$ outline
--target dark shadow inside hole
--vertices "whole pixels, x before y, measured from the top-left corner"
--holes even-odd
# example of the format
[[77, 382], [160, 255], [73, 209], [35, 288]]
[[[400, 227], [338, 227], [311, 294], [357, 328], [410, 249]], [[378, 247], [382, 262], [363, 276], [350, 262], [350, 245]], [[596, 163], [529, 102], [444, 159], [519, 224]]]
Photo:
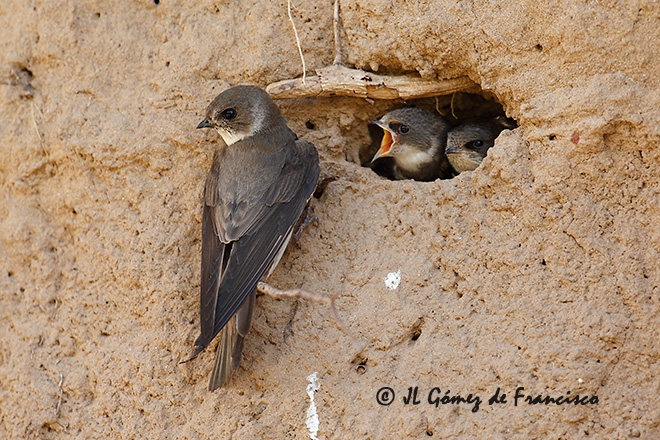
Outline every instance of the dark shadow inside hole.
[[410, 331], [410, 337], [411, 341], [416, 341], [418, 340], [422, 333], [422, 326], [424, 321], [423, 317], [420, 317], [413, 325]]
[[[506, 117], [503, 107], [494, 97], [490, 97], [479, 94], [457, 93], [453, 95], [442, 96], [412, 100], [406, 103], [398, 101], [393, 101], [390, 109], [373, 117], [374, 121], [390, 111], [406, 107], [414, 107], [424, 109], [438, 114], [450, 124], [452, 129], [468, 127], [460, 124], [479, 124], [491, 126], [490, 121], [498, 121], [496, 130], [490, 130], [497, 137], [502, 130], [515, 128], [518, 124], [514, 120]], [[374, 124], [368, 124], [369, 143], [362, 145], [359, 151], [359, 159], [362, 166], [370, 168], [377, 174], [395, 181], [395, 160], [390, 157], [384, 157], [371, 161], [380, 147], [384, 134], [383, 129]], [[485, 141], [485, 148], [482, 154], [486, 154], [485, 150], [493, 144], [494, 138]], [[469, 146], [481, 146], [471, 141]], [[460, 171], [455, 171], [454, 175], [459, 175]]]
[[21, 72], [25, 74], [28, 79], [31, 80], [34, 78], [33, 72], [28, 68], [24, 66], [21, 66], [20, 69]]
[[351, 364], [355, 364], [355, 371], [359, 374], [364, 374], [366, 371], [368, 359], [361, 354], [359, 353], [352, 359]]
[[9, 84], [13, 86], [18, 86], [22, 89], [21, 93], [21, 97], [29, 99], [33, 98], [36, 92], [35, 88], [30, 84], [34, 78], [34, 73], [26, 66], [20, 63], [12, 63], [12, 78]]

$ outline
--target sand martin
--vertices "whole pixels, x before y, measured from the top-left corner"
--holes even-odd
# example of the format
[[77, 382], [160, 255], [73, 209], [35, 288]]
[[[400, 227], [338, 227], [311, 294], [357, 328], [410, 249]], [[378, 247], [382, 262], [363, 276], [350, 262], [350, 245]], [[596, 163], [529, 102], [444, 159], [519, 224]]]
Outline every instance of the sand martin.
[[411, 179], [423, 181], [430, 181], [439, 178], [443, 179], [453, 177], [452, 169], [445, 155], [446, 135], [451, 126], [443, 118], [432, 112], [416, 108], [403, 108], [389, 112], [378, 120], [369, 122], [376, 124], [382, 128], [384, 132], [380, 148], [373, 158], [372, 162], [384, 157], [391, 157], [394, 162], [393, 174], [396, 179]]
[[208, 106], [205, 118], [196, 128], [215, 128], [226, 144], [217, 149], [205, 184], [203, 200], [200, 317], [201, 334], [195, 343], [197, 355], [219, 334], [219, 341], [215, 364], [208, 389], [212, 391], [226, 383], [235, 369], [239, 366], [244, 339], [250, 327], [257, 283], [260, 279], [268, 277], [279, 261], [291, 237], [294, 225], [313, 193], [319, 176], [319, 162], [318, 153], [314, 145], [298, 138], [288, 127], [285, 118], [266, 92], [255, 86], [236, 86], [221, 93]]
[[454, 170], [458, 173], [465, 171], [472, 171], [480, 165], [487, 152], [494, 144], [495, 140], [502, 130], [517, 127], [514, 121], [503, 116], [497, 116], [497, 117], [469, 122], [464, 123], [449, 131], [447, 138], [447, 143], [445, 152], [448, 159]]

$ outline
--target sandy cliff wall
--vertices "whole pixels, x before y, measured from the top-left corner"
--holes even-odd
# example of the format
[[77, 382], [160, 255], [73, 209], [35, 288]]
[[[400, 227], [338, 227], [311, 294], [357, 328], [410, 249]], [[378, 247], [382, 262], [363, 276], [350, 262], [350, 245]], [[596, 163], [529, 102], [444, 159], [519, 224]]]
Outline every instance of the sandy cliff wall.
[[[503, 133], [478, 171], [430, 183], [387, 181], [360, 165], [358, 152], [369, 142], [366, 122], [403, 103], [351, 99], [295, 100], [280, 103], [293, 129], [320, 149], [322, 175], [338, 177], [312, 206], [317, 219], [289, 249], [270, 282], [281, 288], [299, 287], [337, 297], [339, 313], [365, 350], [361, 355], [322, 304], [260, 296], [242, 364], [230, 387], [212, 393], [205, 391], [213, 357], [211, 350], [183, 366], [197, 335], [202, 185], [219, 136], [194, 130], [211, 98], [230, 85], [246, 83], [261, 85], [300, 75], [300, 64], [285, 2], [79, 1], [8, 1], [0, 3], [0, 414], [0, 438], [307, 438], [308, 375], [316, 371], [320, 386], [315, 395], [320, 438], [657, 438], [660, 434], [659, 250], [660, 68], [657, 62], [660, 6], [650, 1], [391, 2], [383, 0], [342, 1], [343, 47], [348, 65], [389, 74], [419, 72], [424, 78], [468, 76], [520, 123], [516, 130]], [[333, 62], [332, 2], [294, 2], [294, 16], [310, 72]], [[516, 387], [531, 395], [598, 396], [597, 405], [513, 405]], [[435, 386], [454, 395], [478, 395], [484, 401], [475, 413], [471, 404], [430, 405], [426, 397]], [[397, 394], [390, 406], [378, 405], [376, 392], [387, 385]], [[405, 405], [401, 398], [418, 385], [420, 405]], [[400, 270], [400, 287], [389, 291], [382, 279]], [[486, 400], [500, 387], [508, 402], [490, 405]]]

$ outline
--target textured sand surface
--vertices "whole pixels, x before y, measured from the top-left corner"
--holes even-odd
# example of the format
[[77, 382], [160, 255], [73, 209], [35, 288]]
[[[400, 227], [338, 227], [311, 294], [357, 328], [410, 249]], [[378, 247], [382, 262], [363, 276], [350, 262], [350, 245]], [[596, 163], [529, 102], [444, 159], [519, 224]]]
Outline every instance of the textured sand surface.
[[[342, 39], [347, 65], [387, 74], [418, 72], [425, 78], [469, 76], [492, 102], [499, 102], [520, 128], [503, 132], [480, 168], [449, 180], [426, 183], [386, 180], [359, 164], [370, 141], [366, 122], [406, 103], [343, 98], [279, 102], [293, 129], [320, 149], [322, 177], [338, 177], [312, 205], [317, 220], [291, 245], [269, 282], [280, 288], [300, 288], [328, 295], [337, 294], [338, 313], [365, 350], [360, 354], [323, 304], [259, 296], [242, 364], [229, 387], [210, 394], [206, 389], [214, 357], [211, 349], [185, 365], [197, 334], [202, 187], [215, 148], [223, 145], [216, 133], [194, 130], [210, 100], [231, 84], [263, 85], [302, 74], [285, 1], [75, 1], [3, 0], [0, 4], [0, 416], [0, 438], [309, 439], [307, 377], [316, 371], [320, 385], [314, 396], [321, 439], [491, 438], [495, 439], [660, 438], [660, 223], [660, 65], [658, 59], [660, 4], [648, 1], [480, 1], [391, 2], [384, 0], [342, 1]], [[332, 2], [294, 0], [294, 14], [309, 72], [333, 62]], [[597, 396], [598, 402], [584, 405], [530, 405], [512, 397], [519, 386], [527, 396]], [[483, 400], [477, 411], [468, 403], [434, 406], [427, 398], [475, 394]], [[378, 405], [377, 391], [390, 386], [397, 396], [389, 406]], [[402, 280], [396, 290], [387, 289], [384, 278], [400, 270]], [[402, 398], [417, 385], [419, 404], [405, 404]], [[507, 395], [507, 403], [487, 403], [497, 388]], [[446, 110], [449, 96], [437, 101]]]

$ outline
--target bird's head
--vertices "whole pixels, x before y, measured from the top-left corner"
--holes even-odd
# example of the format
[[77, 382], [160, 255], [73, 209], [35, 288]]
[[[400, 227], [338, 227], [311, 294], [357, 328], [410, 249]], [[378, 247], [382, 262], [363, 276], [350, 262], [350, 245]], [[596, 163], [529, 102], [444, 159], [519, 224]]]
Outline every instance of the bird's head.
[[207, 107], [205, 118], [196, 128], [215, 128], [226, 144], [231, 145], [242, 140], [282, 123], [286, 124], [280, 111], [266, 92], [257, 86], [235, 86], [220, 93]]
[[457, 172], [471, 171], [477, 168], [486, 156], [489, 149], [494, 146], [495, 140], [501, 131], [506, 128], [511, 128], [515, 127], [515, 123], [504, 117], [498, 117], [486, 120], [474, 121], [464, 123], [451, 130], [447, 136], [447, 143], [445, 152], [449, 161]]
[[440, 146], [444, 147], [444, 137], [449, 125], [437, 115], [426, 110], [415, 108], [403, 108], [388, 113], [379, 119], [370, 122], [379, 126], [383, 129], [384, 133], [379, 150], [373, 158], [372, 162], [382, 157], [392, 157], [399, 160], [409, 157], [425, 155], [431, 157], [435, 156]]
[[473, 152], [480, 155], [483, 159], [486, 155], [487, 150], [494, 145], [494, 137], [490, 130], [484, 128], [478, 123], [466, 123], [450, 131], [447, 136], [446, 154], [455, 154]]

